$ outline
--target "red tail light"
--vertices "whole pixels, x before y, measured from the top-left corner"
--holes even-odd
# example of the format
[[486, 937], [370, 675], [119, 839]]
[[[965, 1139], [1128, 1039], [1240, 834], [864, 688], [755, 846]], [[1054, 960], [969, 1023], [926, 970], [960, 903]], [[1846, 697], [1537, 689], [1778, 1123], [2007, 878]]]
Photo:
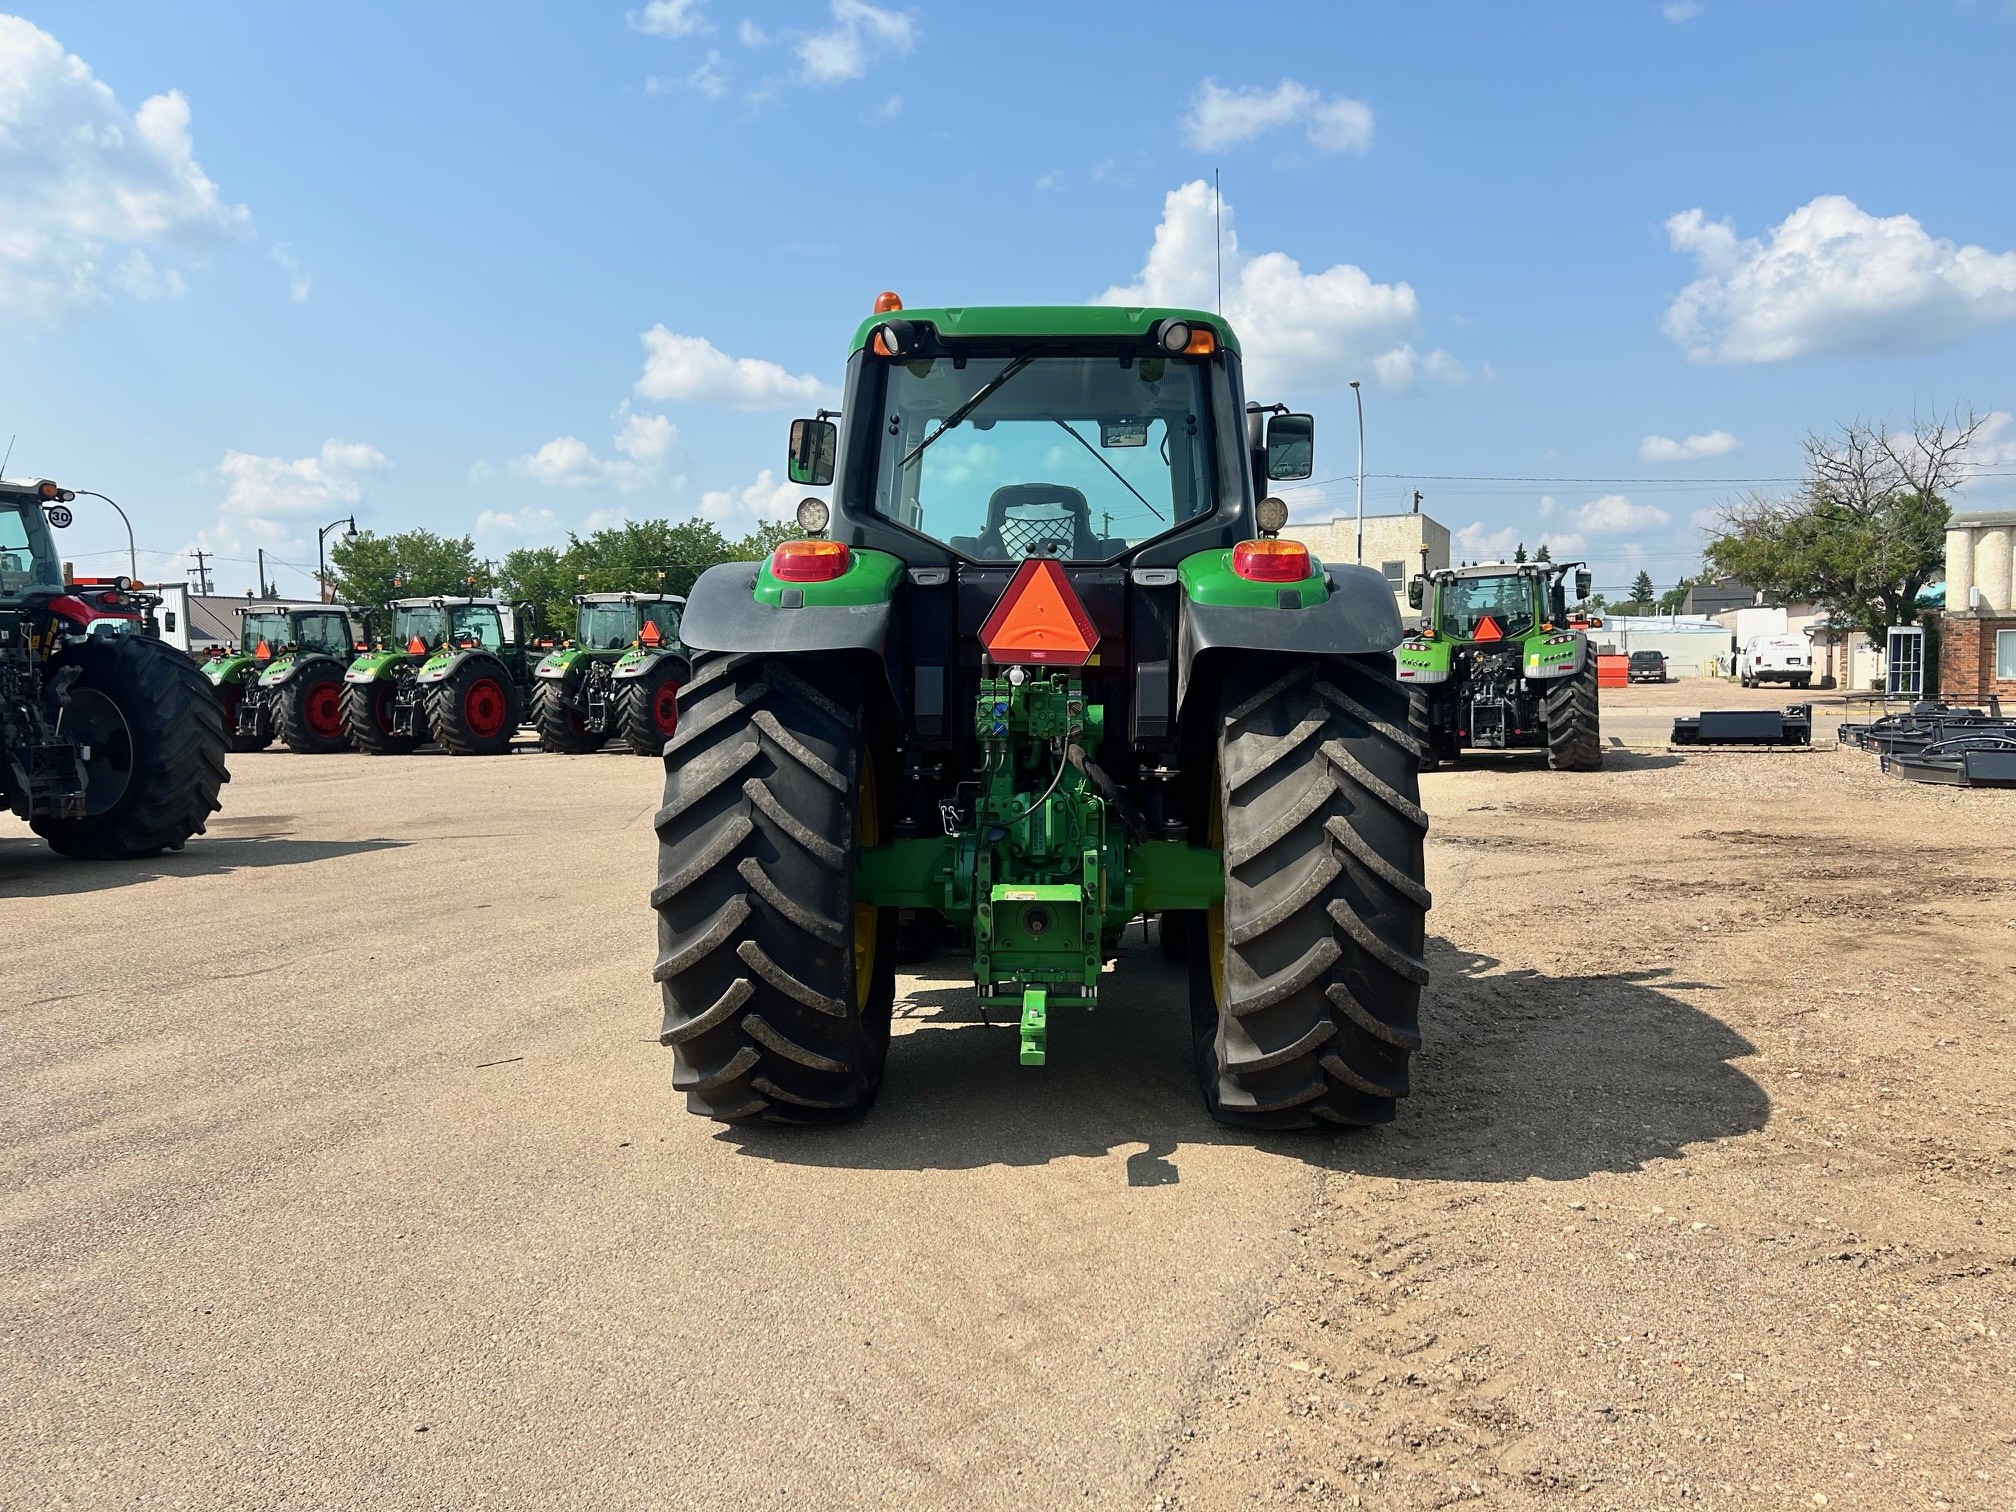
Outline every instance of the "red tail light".
[[797, 583], [827, 581], [845, 575], [851, 564], [851, 553], [845, 544], [829, 540], [815, 539], [782, 542], [774, 548], [770, 563], [772, 575], [780, 581]]
[[1307, 547], [1299, 542], [1274, 539], [1242, 541], [1233, 550], [1232, 566], [1235, 574], [1248, 580], [1262, 582], [1298, 582], [1312, 576], [1311, 558]]

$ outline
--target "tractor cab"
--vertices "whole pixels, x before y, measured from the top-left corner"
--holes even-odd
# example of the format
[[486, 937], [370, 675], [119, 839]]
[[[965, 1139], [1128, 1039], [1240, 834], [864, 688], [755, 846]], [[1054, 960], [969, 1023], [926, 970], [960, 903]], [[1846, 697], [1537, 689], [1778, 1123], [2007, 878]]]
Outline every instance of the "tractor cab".
[[454, 598], [418, 598], [395, 601], [389, 647], [422, 656], [444, 646], [475, 647], [497, 651], [516, 641], [516, 617], [493, 600]]
[[65, 584], [41, 490], [39, 486], [0, 485], [0, 602], [15, 603], [34, 593], [60, 594]]
[[680, 611], [686, 600], [676, 595], [653, 595], [622, 592], [579, 594], [575, 600], [577, 608], [577, 632], [573, 643], [587, 651], [621, 651], [636, 646], [672, 649], [679, 646]]
[[353, 653], [358, 637], [348, 611], [339, 607], [241, 610], [241, 653], [264, 663], [289, 652], [313, 653], [348, 659]]
[[1577, 603], [1588, 597], [1591, 578], [1583, 563], [1527, 562], [1483, 564], [1439, 571], [1417, 577], [1409, 586], [1409, 602], [1416, 609], [1428, 607], [1423, 633], [1426, 637], [1462, 642], [1519, 641], [1540, 629], [1551, 629], [1568, 623], [1571, 611], [1567, 599], [1568, 574], [1574, 571]]

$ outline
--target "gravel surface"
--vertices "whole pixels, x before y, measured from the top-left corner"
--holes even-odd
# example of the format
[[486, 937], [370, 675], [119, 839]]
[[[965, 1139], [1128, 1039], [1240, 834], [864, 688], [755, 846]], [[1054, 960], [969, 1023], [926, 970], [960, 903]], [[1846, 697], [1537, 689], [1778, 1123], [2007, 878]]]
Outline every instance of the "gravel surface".
[[61, 862], [0, 818], [6, 1054], [0, 1061], [0, 1503], [9, 1506], [1425, 1506], [2008, 1506], [2014, 794], [1908, 787], [1830, 742], [1808, 754], [1667, 755], [1671, 713], [1788, 699], [1687, 684], [1606, 692], [1607, 771], [1569, 777], [1505, 756], [1428, 776], [1435, 972], [1413, 1092], [1395, 1126], [1345, 1138], [1244, 1138], [1203, 1118], [1185, 1058], [1181, 979], [1137, 929], [1098, 1014], [1057, 1018], [1045, 1069], [1017, 1067], [1011, 1033], [981, 1023], [950, 959], [903, 979], [888, 1090], [867, 1123], [839, 1131], [724, 1132], [685, 1115], [670, 1092], [649, 974], [654, 764], [623, 757], [235, 758], [224, 816], [184, 853], [134, 867]]

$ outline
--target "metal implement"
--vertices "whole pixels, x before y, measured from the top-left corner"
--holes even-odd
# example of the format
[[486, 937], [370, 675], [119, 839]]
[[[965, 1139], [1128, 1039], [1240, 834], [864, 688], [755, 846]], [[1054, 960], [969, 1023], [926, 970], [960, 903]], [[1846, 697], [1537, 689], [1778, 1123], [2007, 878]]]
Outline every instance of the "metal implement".
[[1781, 710], [1742, 710], [1704, 711], [1698, 715], [1675, 718], [1670, 742], [1674, 747], [1699, 746], [1809, 747], [1812, 739], [1811, 704], [1793, 704]]

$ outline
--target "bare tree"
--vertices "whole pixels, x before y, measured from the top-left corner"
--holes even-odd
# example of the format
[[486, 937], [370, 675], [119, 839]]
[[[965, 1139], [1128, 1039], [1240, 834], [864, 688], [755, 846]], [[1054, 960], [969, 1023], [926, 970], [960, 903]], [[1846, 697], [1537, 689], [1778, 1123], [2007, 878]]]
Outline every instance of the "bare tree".
[[1885, 627], [1914, 620], [1917, 593], [1942, 570], [1948, 492], [1966, 481], [1965, 454], [1985, 421], [1970, 409], [1928, 419], [1916, 418], [1907, 434], [1859, 419], [1830, 434], [1809, 433], [1804, 442], [1806, 480], [1784, 497], [1753, 493], [1721, 510], [1721, 535], [1707, 547], [1707, 559], [1716, 569], [1786, 601], [1813, 601], [1880, 641]]

